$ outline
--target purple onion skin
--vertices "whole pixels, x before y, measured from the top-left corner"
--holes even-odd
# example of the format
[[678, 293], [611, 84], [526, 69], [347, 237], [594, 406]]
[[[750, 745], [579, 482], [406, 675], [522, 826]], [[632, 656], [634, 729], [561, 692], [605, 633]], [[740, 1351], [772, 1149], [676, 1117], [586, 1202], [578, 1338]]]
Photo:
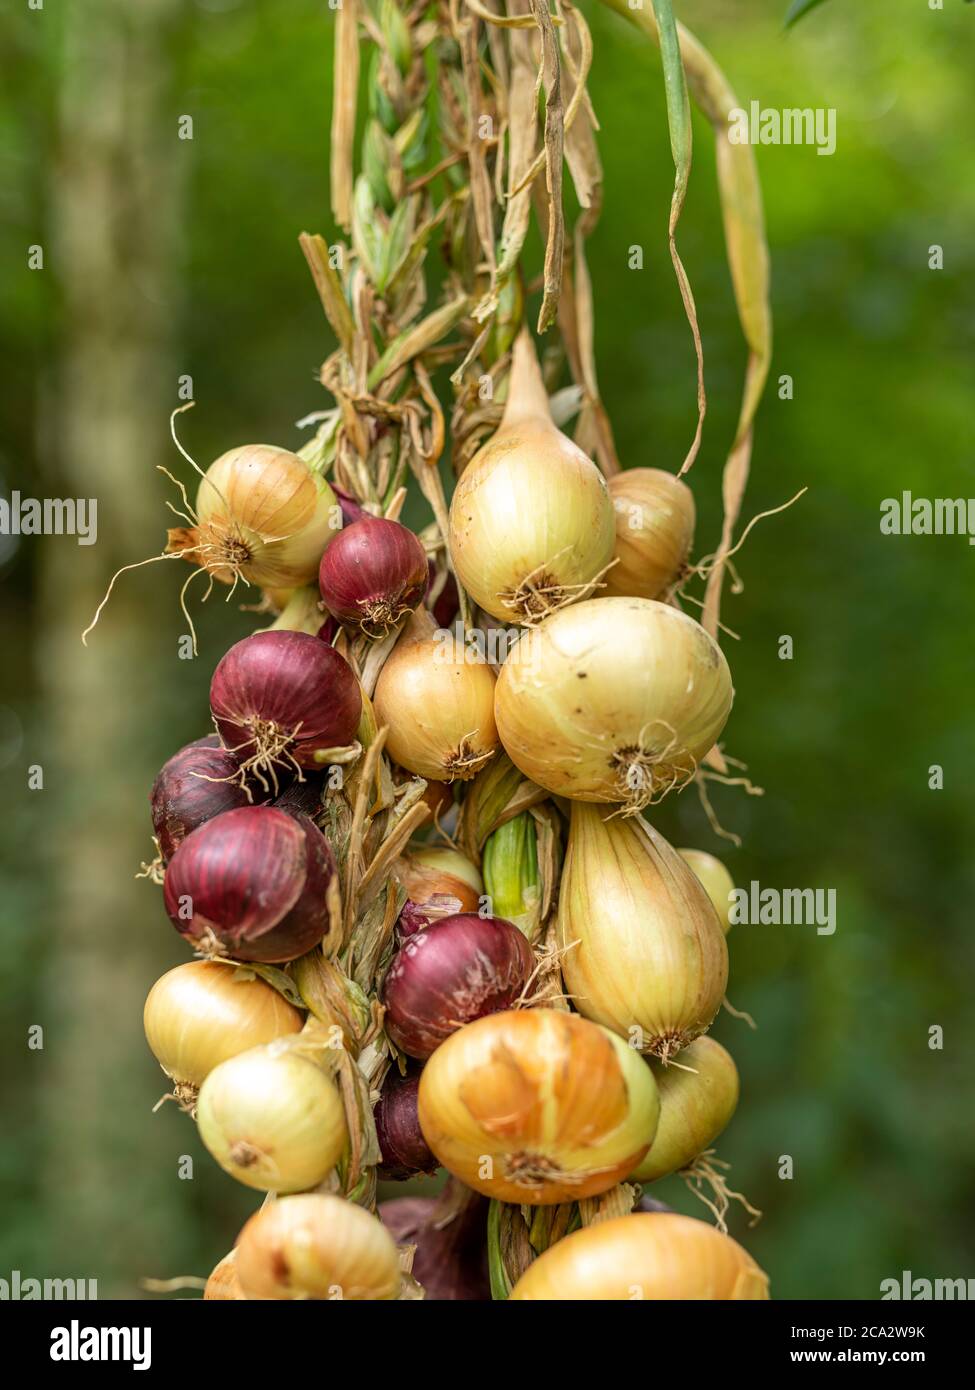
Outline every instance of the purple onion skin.
[[419, 1075], [402, 1077], [395, 1071], [391, 1071], [384, 1082], [374, 1113], [382, 1161], [378, 1171], [379, 1177], [388, 1180], [405, 1180], [421, 1173], [432, 1173], [437, 1169], [438, 1163], [425, 1141], [419, 1124], [417, 1102]]
[[340, 629], [340, 625], [335, 617], [328, 615], [316, 634], [316, 638], [325, 642], [331, 646]]
[[[444, 584], [435, 601], [428, 604], [439, 629], [449, 629], [459, 614], [459, 593], [453, 574], [448, 571]], [[431, 560], [429, 564], [428, 592], [436, 577], [436, 569]]]
[[328, 923], [325, 893], [336, 866], [328, 842], [310, 819], [268, 806], [253, 806], [227, 811], [202, 825], [182, 842], [167, 867], [163, 885], [165, 908], [179, 932], [234, 960], [273, 963], [289, 961], [313, 948], [324, 936]]
[[235, 779], [239, 774], [236, 760], [220, 746], [216, 734], [182, 748], [165, 763], [155, 779], [150, 794], [150, 804], [153, 828], [164, 864], [168, 862], [187, 835], [220, 813], [250, 804], [247, 792]]
[[392, 1041], [409, 1056], [422, 1059], [429, 1057], [437, 1046], [460, 1027], [487, 1014], [512, 1007], [523, 991], [535, 966], [534, 954], [524, 935], [506, 919], [460, 914], [442, 919], [409, 937], [392, 960], [383, 988], [383, 1001], [386, 1007], [385, 1028]]
[[259, 752], [254, 737], [255, 720], [272, 727], [288, 740], [286, 755], [280, 759], [285, 766], [291, 758], [301, 767], [316, 767], [315, 755], [318, 750], [349, 745], [354, 741], [361, 714], [361, 695], [358, 683], [345, 659], [328, 644], [306, 633], [283, 630], [270, 630], [253, 634], [232, 646], [218, 664], [211, 682], [210, 701], [214, 721], [226, 748], [241, 762]]
[[357, 500], [348, 492], [332, 482], [331, 487], [339, 502], [343, 518], [343, 526], [348, 526], [369, 515]]
[[435, 1198], [404, 1197], [380, 1203], [378, 1213], [383, 1224], [397, 1242], [416, 1244], [412, 1273], [424, 1289], [429, 1301], [491, 1301], [487, 1251], [487, 1222], [488, 1200], [480, 1195], [472, 1193], [458, 1214], [438, 1229], [437, 1225], [447, 1214], [441, 1201]]
[[401, 944], [407, 939], [430, 925], [430, 919], [417, 904], [408, 898], [404, 904], [396, 924], [397, 944]]
[[322, 555], [319, 577], [321, 595], [330, 613], [344, 624], [359, 627], [370, 635], [378, 636], [419, 604], [427, 588], [427, 559], [422, 544], [413, 532], [396, 521], [365, 515], [360, 520], [341, 530]]

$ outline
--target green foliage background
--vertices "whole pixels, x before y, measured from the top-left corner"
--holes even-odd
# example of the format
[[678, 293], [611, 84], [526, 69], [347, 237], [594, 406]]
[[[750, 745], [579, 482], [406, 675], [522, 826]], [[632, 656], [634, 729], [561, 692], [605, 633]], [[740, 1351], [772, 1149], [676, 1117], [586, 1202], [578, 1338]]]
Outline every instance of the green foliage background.
[[[838, 0], [783, 31], [784, 0], [685, 0], [674, 8], [718, 57], [744, 105], [835, 107], [839, 144], [829, 159], [806, 147], [759, 149], [773, 263], [776, 342], [771, 389], [761, 411], [745, 517], [810, 488], [795, 508], [758, 526], [738, 559], [745, 591], [724, 605], [737, 698], [726, 742], [766, 795], [716, 788], [718, 814], [745, 842], [727, 853], [707, 828], [692, 791], [660, 808], [655, 821], [672, 841], [722, 852], [738, 883], [836, 889], [839, 929], [745, 926], [733, 929], [731, 1000], [758, 1020], [757, 1033], [725, 1014], [716, 1027], [742, 1071], [742, 1105], [719, 1150], [765, 1218], [756, 1230], [732, 1226], [770, 1273], [776, 1296], [876, 1298], [886, 1276], [974, 1277], [975, 1141], [972, 1118], [973, 685], [971, 553], [962, 537], [882, 537], [879, 504], [906, 489], [928, 498], [973, 494], [972, 412], [975, 258], [971, 112], [975, 15], [958, 0], [932, 12], [924, 0]], [[100, 809], [99, 778], [72, 782], [70, 753], [56, 758], [50, 671], [79, 680], [72, 739], [85, 741], [84, 663], [99, 661], [99, 633], [88, 653], [57, 630], [67, 552], [76, 582], [97, 594], [114, 564], [150, 553], [168, 518], [154, 458], [173, 462], [165, 437], [178, 372], [192, 374], [198, 406], [182, 427], [189, 450], [202, 461], [243, 440], [297, 441], [294, 420], [327, 403], [314, 371], [332, 344], [295, 239], [302, 229], [329, 234], [327, 159], [332, 15], [322, 0], [184, 0], [146, 61], [172, 123], [192, 112], [195, 139], [177, 144], [179, 227], [165, 408], [144, 411], [145, 458], [134, 455], [124, 489], [99, 499], [100, 544], [75, 550], [69, 538], [26, 539], [4, 549], [0, 715], [4, 824], [0, 985], [4, 1006], [0, 1274], [97, 1277], [101, 1295], [136, 1296], [140, 1276], [208, 1272], [257, 1200], [218, 1173], [175, 1106], [149, 1113], [163, 1086], [140, 1033], [141, 999], [158, 972], [186, 957], [150, 884], [133, 882], [100, 920], [96, 959], [124, 963], [123, 988], [64, 945], [66, 906], [53, 895], [60, 853]], [[600, 380], [625, 464], [677, 468], [693, 431], [694, 361], [664, 239], [672, 176], [658, 57], [624, 23], [590, 3], [596, 55], [590, 88], [602, 128], [606, 212], [591, 243]], [[25, 495], [59, 495], [59, 400], [45, 386], [62, 345], [64, 268], [49, 254], [44, 273], [26, 271], [26, 246], [54, 239], [52, 192], [64, 171], [57, 113], [66, 55], [58, 6], [16, 16], [0, 110], [5, 149], [0, 473]], [[145, 797], [154, 767], [206, 725], [206, 682], [220, 650], [248, 630], [248, 615], [212, 602], [202, 619], [199, 661], [177, 661], [176, 575], [161, 566], [127, 578], [127, 597], [105, 619], [158, 642], [161, 676], [125, 671], [115, 691], [137, 733], [104, 752], [132, 839], [105, 844], [104, 873], [120, 880], [149, 848]], [[702, 318], [710, 406], [703, 450], [690, 478], [699, 507], [699, 552], [714, 548], [720, 519], [720, 470], [733, 428], [744, 361], [724, 258], [709, 128], [697, 121], [694, 171], [679, 240]], [[128, 525], [125, 489], [146, 500], [159, 531]], [[672, 1179], [659, 1195], [704, 1215]], [[85, 1080], [85, 1111], [74, 1118], [71, 1076]], [[28, 764], [45, 765], [44, 791], [26, 790]], [[44, 1025], [44, 1051], [26, 1049], [29, 1025]], [[176, 1177], [182, 1154], [196, 1159], [193, 1182]], [[54, 547], [62, 562], [57, 584], [44, 577]], [[644, 270], [627, 269], [632, 245], [644, 246]], [[931, 245], [944, 246], [944, 270], [928, 269]], [[928, 789], [931, 765], [944, 766], [944, 790]], [[780, 375], [794, 378], [795, 399], [778, 398]], [[780, 635], [794, 638], [794, 660], [779, 660]], [[778, 1178], [781, 1155], [795, 1161], [792, 1181]], [[945, 1030], [942, 1051], [927, 1044], [933, 1026]]]

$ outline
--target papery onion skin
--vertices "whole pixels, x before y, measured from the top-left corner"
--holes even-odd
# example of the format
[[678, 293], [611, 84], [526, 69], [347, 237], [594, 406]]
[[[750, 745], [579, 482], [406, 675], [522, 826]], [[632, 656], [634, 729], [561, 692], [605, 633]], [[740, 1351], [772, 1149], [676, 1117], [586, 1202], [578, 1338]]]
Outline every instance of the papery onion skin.
[[167, 867], [163, 887], [165, 908], [178, 931], [210, 954], [225, 955], [235, 960], [273, 963], [291, 960], [316, 946], [328, 929], [327, 888], [335, 869], [333, 854], [323, 835], [307, 816], [291, 815], [275, 807], [255, 806], [228, 811], [204, 824], [183, 841]]
[[706, 631], [688, 615], [665, 604], [637, 598], [599, 598], [572, 605], [522, 637], [505, 662], [498, 679], [495, 710], [499, 733], [506, 752], [523, 774], [552, 793], [586, 801], [623, 804], [638, 810], [689, 780], [724, 728], [733, 700], [731, 676], [723, 653]]
[[335, 1195], [308, 1194], [285, 1197], [262, 1208], [243, 1226], [237, 1245], [237, 1271], [246, 1297], [262, 1300], [305, 1299], [328, 1300], [392, 1300], [398, 1297], [401, 1282], [396, 1244], [378, 1219], [360, 1207]]
[[617, 563], [606, 573], [604, 595], [657, 599], [673, 588], [687, 562], [693, 542], [695, 519], [693, 494], [684, 482], [666, 471], [652, 468], [625, 469], [607, 480], [614, 509], [616, 534], [614, 557]]
[[425, 1059], [448, 1037], [460, 1027], [489, 1013], [509, 1008], [519, 1000], [535, 968], [535, 956], [521, 931], [503, 919], [463, 913], [436, 921], [422, 931], [409, 936], [391, 962], [383, 987], [384, 1025], [389, 1038], [403, 1051], [414, 1058]]
[[307, 633], [282, 630], [255, 633], [232, 646], [216, 666], [210, 689], [211, 713], [224, 743], [242, 765], [254, 761], [257, 770], [270, 771], [274, 765], [313, 767], [321, 762], [316, 756], [321, 751], [352, 745], [363, 708], [359, 685], [348, 664], [334, 648]]
[[413, 615], [381, 671], [375, 690], [374, 707], [377, 722], [388, 727], [385, 750], [397, 764], [420, 777], [445, 782], [470, 780], [495, 755], [499, 744], [494, 712], [495, 675], [487, 663], [466, 663], [463, 651], [455, 652], [450, 643], [438, 640], [432, 618], [424, 609]]
[[248, 1187], [280, 1193], [295, 1193], [315, 1186], [326, 1178], [342, 1154], [347, 1136], [343, 1107], [335, 1086], [316, 1064], [288, 1050], [279, 1042], [239, 1054], [214, 1069], [202, 1083], [197, 1104], [197, 1121], [202, 1142], [224, 1170]]
[[423, 1287], [426, 1301], [491, 1301], [487, 1248], [487, 1199], [471, 1192], [456, 1215], [444, 1211], [446, 1202], [439, 1198], [407, 1197], [393, 1199], [379, 1204], [378, 1215], [397, 1243], [416, 1245], [411, 1273]]
[[604, 477], [589, 457], [554, 425], [530, 334], [524, 329], [516, 341], [509, 380], [509, 398], [499, 430], [469, 463], [459, 480], [451, 502], [449, 539], [452, 561], [460, 582], [480, 607], [503, 622], [535, 621], [557, 607], [582, 596], [612, 559], [615, 531], [612, 506]]
[[494, 1013], [459, 1030], [438, 1047], [421, 1072], [418, 1113], [425, 1139], [441, 1164], [470, 1188], [501, 1201], [540, 1205], [576, 1200], [609, 1190], [636, 1166], [651, 1143], [657, 1126], [659, 1101], [653, 1075], [638, 1054], [611, 1033], [571, 1013], [549, 1008]]
[[149, 797], [154, 832], [164, 864], [168, 862], [184, 838], [199, 826], [223, 811], [250, 804], [254, 796], [236, 780], [238, 769], [234, 757], [223, 748], [195, 742], [182, 748], [165, 763], [155, 778]]
[[721, 1134], [735, 1113], [739, 1097], [739, 1079], [736, 1066], [729, 1053], [717, 1041], [705, 1036], [695, 1040], [681, 1054], [681, 1067], [653, 1065], [661, 1103], [660, 1121], [652, 1147], [631, 1175], [633, 1181], [654, 1182], [688, 1167]]
[[246, 1301], [236, 1270], [236, 1250], [232, 1250], [215, 1267], [208, 1278], [203, 1294], [203, 1301]]
[[723, 930], [726, 936], [731, 926], [730, 913], [735, 885], [730, 873], [721, 860], [704, 851], [690, 848], [679, 848], [678, 852], [695, 874], [705, 889], [714, 906]]
[[198, 1087], [216, 1066], [239, 1053], [282, 1036], [297, 1033], [302, 1027], [302, 1015], [276, 990], [257, 977], [245, 978], [234, 967], [215, 962], [191, 961], [166, 972], [151, 988], [144, 1009], [144, 1027], [148, 1045], [165, 1073], [180, 1085]]
[[420, 912], [432, 898], [455, 898], [457, 903], [454, 913], [477, 912], [484, 889], [481, 876], [474, 864], [458, 851], [446, 846], [432, 845], [415, 847], [406, 851], [395, 863], [394, 872], [407, 893], [409, 899]]
[[178, 528], [170, 531], [169, 551], [185, 551], [186, 558], [207, 568], [220, 582], [231, 583], [238, 575], [249, 583], [272, 590], [290, 589], [315, 581], [322, 552], [340, 529], [340, 508], [330, 485], [294, 453], [275, 446], [256, 444], [234, 448], [213, 461], [200, 483], [196, 500], [196, 525], [190, 529]]
[[574, 1301], [665, 1300], [752, 1301], [769, 1299], [768, 1277], [739, 1243], [702, 1221], [676, 1214], [634, 1213], [584, 1227], [554, 1244], [534, 1261], [517, 1282], [509, 1297], [515, 1301]]
[[419, 1124], [417, 1109], [419, 1076], [401, 1076], [394, 1068], [386, 1077], [374, 1112], [374, 1116], [382, 1159], [377, 1174], [382, 1179], [396, 1181], [406, 1180], [420, 1173], [430, 1173], [436, 1170], [437, 1163], [422, 1134]]
[[397, 521], [364, 515], [360, 520], [345, 528], [322, 555], [319, 576], [320, 592], [329, 612], [343, 623], [375, 638], [384, 636], [424, 599], [428, 579], [427, 557], [422, 544], [414, 533]]
[[727, 946], [716, 913], [701, 883], [673, 848], [640, 818], [609, 817], [598, 807], [574, 801], [560, 891], [557, 930], [565, 985], [579, 1013], [615, 1031], [638, 1049], [667, 1060], [709, 1027], [724, 998], [728, 974]]

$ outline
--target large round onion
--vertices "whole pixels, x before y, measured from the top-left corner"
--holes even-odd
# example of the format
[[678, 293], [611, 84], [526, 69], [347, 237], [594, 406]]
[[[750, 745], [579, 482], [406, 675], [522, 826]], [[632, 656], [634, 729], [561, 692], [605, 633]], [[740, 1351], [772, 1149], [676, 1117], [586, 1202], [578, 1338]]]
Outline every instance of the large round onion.
[[526, 632], [507, 658], [498, 679], [495, 707], [498, 728], [506, 753], [525, 775], [553, 793], [587, 801], [624, 803], [629, 809], [639, 809], [689, 780], [722, 731], [734, 698], [729, 669], [720, 648], [697, 622], [679, 610], [657, 602], [635, 598], [600, 598], [577, 604], [552, 616], [535, 631]]
[[537, 1205], [576, 1200], [606, 1191], [632, 1171], [654, 1138], [659, 1110], [657, 1088], [649, 1068], [639, 1055], [614, 1035], [573, 1014], [552, 1008], [494, 1013], [453, 1033], [432, 1055], [421, 1074], [418, 1117], [428, 1145], [444, 1167], [472, 1189], [505, 1202]]
[[604, 595], [632, 596], [654, 599], [662, 596], [674, 585], [687, 561], [693, 540], [695, 516], [693, 495], [685, 483], [666, 471], [650, 468], [635, 468], [622, 471], [607, 480], [614, 509], [616, 534], [614, 557], [617, 562], [606, 574]]
[[509, 1295], [514, 1301], [705, 1300], [768, 1300], [768, 1278], [742, 1246], [704, 1222], [678, 1214], [636, 1213], [590, 1225], [558, 1241], [529, 1266]]

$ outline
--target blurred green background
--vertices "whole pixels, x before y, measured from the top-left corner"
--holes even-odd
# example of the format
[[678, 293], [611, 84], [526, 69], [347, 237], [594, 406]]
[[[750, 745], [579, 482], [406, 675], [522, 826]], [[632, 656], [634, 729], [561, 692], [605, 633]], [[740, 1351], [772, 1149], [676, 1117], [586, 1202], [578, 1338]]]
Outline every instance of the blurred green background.
[[[838, 931], [740, 925], [731, 934], [733, 1004], [756, 1017], [758, 1032], [724, 1014], [716, 1027], [742, 1071], [742, 1105], [719, 1150], [765, 1218], [753, 1232], [736, 1216], [731, 1227], [769, 1271], [776, 1296], [877, 1298], [884, 1277], [973, 1277], [975, 1138], [972, 1121], [973, 679], [971, 555], [963, 537], [882, 537], [879, 507], [885, 496], [966, 497], [973, 492], [972, 417], [975, 257], [971, 125], [975, 14], [958, 0], [833, 0], [784, 33], [785, 0], [683, 0], [674, 7], [719, 59], [743, 103], [836, 108], [838, 149], [759, 148], [772, 255], [776, 345], [771, 388], [761, 411], [745, 518], [810, 487], [799, 505], [757, 527], [738, 559], [745, 590], [724, 604], [737, 699], [726, 742], [766, 795], [715, 788], [720, 820], [745, 839], [738, 852], [713, 837], [692, 792], [659, 808], [655, 821], [672, 841], [722, 853], [739, 883], [837, 890]], [[0, 1275], [97, 1277], [100, 1295], [137, 1296], [141, 1275], [207, 1274], [258, 1200], [218, 1171], [175, 1106], [150, 1113], [165, 1086], [141, 1034], [142, 999], [158, 973], [186, 958], [153, 886], [132, 876], [151, 851], [146, 797], [154, 772], [170, 752], [207, 729], [207, 679], [220, 652], [255, 623], [234, 604], [201, 610], [199, 660], [179, 661], [178, 577], [165, 563], [126, 576], [87, 650], [78, 639], [114, 568], [161, 549], [167, 487], [154, 465], [181, 466], [167, 438], [180, 375], [190, 374], [198, 407], [181, 421], [185, 444], [201, 462], [244, 440], [297, 443], [296, 419], [330, 403], [314, 376], [332, 343], [295, 238], [302, 229], [328, 234], [328, 123], [333, 16], [323, 0], [72, 0], [10, 17], [1, 102], [4, 219], [0, 463], [4, 494], [98, 497], [98, 545], [80, 548], [71, 537], [0, 539], [3, 580], [0, 724], [4, 824], [0, 985], [4, 1010]], [[625, 463], [677, 468], [693, 431], [694, 360], [664, 237], [672, 176], [658, 56], [624, 21], [589, 4], [596, 53], [590, 88], [601, 123], [606, 209], [591, 243], [600, 381]], [[720, 521], [720, 470], [734, 427], [744, 360], [723, 251], [710, 128], [697, 120], [694, 173], [679, 240], [702, 318], [710, 404], [702, 452], [690, 478], [699, 508], [698, 552], [713, 550]], [[704, 1214], [672, 1179], [658, 1193], [683, 1209]], [[632, 244], [645, 246], [645, 269], [627, 269]], [[944, 790], [928, 789], [931, 765], [944, 766]], [[182, 1154], [195, 1158], [193, 1181], [177, 1177]], [[931, 245], [944, 247], [944, 270], [928, 269]], [[779, 660], [780, 635], [793, 636], [794, 660]], [[193, 115], [194, 139], [176, 138], [183, 114]], [[44, 269], [27, 269], [28, 247], [40, 245]], [[793, 377], [794, 400], [779, 399], [776, 381]], [[28, 1029], [43, 1027], [43, 1050], [27, 1048]], [[780, 1155], [792, 1155], [794, 1178], [779, 1179]], [[41, 766], [44, 787], [28, 790], [28, 768]], [[944, 1028], [944, 1050], [928, 1048], [931, 1027]]]

